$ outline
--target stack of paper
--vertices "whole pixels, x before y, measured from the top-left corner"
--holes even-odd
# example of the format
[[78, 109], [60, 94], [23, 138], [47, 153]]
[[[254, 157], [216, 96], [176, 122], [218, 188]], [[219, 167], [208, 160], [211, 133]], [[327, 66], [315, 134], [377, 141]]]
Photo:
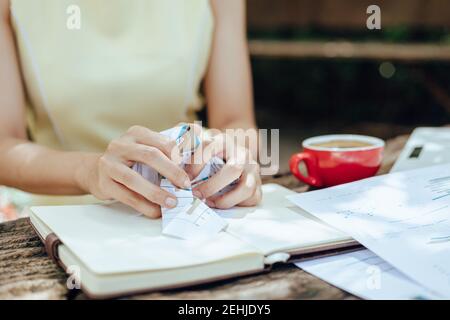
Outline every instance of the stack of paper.
[[352, 237], [411, 279], [443, 298], [450, 298], [450, 164], [385, 175], [331, 188], [290, 196], [290, 200], [311, 214]]
[[401, 300], [410, 299], [426, 300], [435, 299], [440, 299], [441, 297], [412, 280], [396, 269], [391, 265], [367, 249], [363, 249], [355, 252], [347, 253], [296, 263], [298, 267], [334, 285], [355, 295], [365, 299]]

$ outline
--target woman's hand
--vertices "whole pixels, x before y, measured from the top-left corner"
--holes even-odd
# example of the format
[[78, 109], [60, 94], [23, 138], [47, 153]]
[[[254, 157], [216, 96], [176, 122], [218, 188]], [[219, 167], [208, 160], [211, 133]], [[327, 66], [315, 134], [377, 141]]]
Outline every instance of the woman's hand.
[[[245, 1], [241, 0], [226, 1], [212, 0], [211, 4], [215, 18], [214, 38], [207, 72], [204, 81], [204, 86], [208, 109], [208, 127], [221, 129], [232, 128], [240, 128], [247, 129], [256, 127], [253, 105], [251, 67], [249, 55], [246, 26], [246, 14]], [[218, 140], [224, 139], [224, 134], [220, 133], [213, 137], [211, 151], [203, 150], [204, 155], [203, 163], [207, 162], [208, 157], [221, 154], [227, 163], [222, 170], [209, 180], [195, 189], [199, 196], [210, 201], [210, 205], [217, 208], [229, 208], [235, 205], [251, 206], [261, 202], [261, 182], [256, 155], [252, 158], [252, 151], [257, 151], [257, 146], [246, 148], [244, 144], [236, 144], [230, 139], [226, 139], [224, 143]], [[239, 183], [231, 191], [222, 196], [216, 196], [217, 192], [239, 177]], [[192, 177], [196, 176], [203, 166], [195, 164], [186, 168]], [[233, 147], [235, 152], [229, 153]]]
[[105, 153], [93, 160], [84, 172], [82, 185], [86, 191], [91, 193], [101, 200], [117, 200], [152, 218], [158, 218], [161, 214], [160, 207], [172, 208], [177, 205], [176, 197], [145, 179], [131, 168], [136, 161], [149, 166], [171, 181], [175, 185], [181, 188], [190, 188], [190, 179], [185, 171], [180, 168], [179, 164], [181, 160], [176, 142], [164, 136], [141, 126], [134, 126], [129, 129], [126, 134], [110, 143]]
[[[221, 209], [227, 209], [236, 206], [253, 206], [258, 204], [262, 198], [260, 168], [257, 162], [253, 159], [252, 152], [247, 148], [235, 142], [234, 137], [223, 134], [219, 134], [210, 139], [203, 139], [202, 143], [202, 147], [195, 152], [191, 162], [185, 169], [191, 179], [195, 178], [201, 171], [209, 160], [214, 156], [218, 156], [224, 159], [226, 163], [221, 170], [205, 182], [199, 185], [193, 189], [194, 195], [201, 199], [206, 199], [209, 206]], [[218, 192], [238, 179], [237, 185], [230, 191], [222, 195], [217, 195]]]

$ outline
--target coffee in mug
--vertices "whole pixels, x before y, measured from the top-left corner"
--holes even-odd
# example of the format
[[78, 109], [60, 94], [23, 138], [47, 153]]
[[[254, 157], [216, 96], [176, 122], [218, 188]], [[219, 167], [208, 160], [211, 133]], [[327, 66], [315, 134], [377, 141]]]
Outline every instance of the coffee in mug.
[[350, 148], [369, 147], [373, 145], [369, 143], [364, 141], [352, 140], [329, 140], [331, 141], [320, 142], [322, 143], [311, 144], [311, 146], [321, 147], [326, 148]]

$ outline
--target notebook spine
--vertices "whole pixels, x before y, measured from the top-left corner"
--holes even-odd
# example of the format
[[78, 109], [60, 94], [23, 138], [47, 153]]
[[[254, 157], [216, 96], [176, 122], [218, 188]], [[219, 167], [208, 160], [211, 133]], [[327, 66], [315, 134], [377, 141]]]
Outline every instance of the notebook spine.
[[62, 264], [60, 258], [59, 260], [58, 247], [62, 243], [59, 239], [57, 235], [54, 233], [49, 234], [45, 239], [43, 237], [38, 231], [29, 218], [28, 217], [28, 221], [34, 231], [44, 245], [44, 247], [48, 255], [53, 261], [59, 265], [61, 265], [65, 270], [65, 268]]
[[362, 245], [356, 242], [353, 243], [349, 242], [349, 244], [345, 246], [338, 246], [324, 250], [315, 251], [307, 252], [302, 252], [296, 253], [291, 255], [290, 260], [289, 258], [288, 263], [293, 263], [303, 261], [331, 256], [357, 251], [364, 249]]
[[55, 233], [52, 233], [46, 236], [44, 243], [45, 249], [50, 258], [56, 263], [59, 264], [60, 261], [58, 253], [58, 247], [61, 243], [60, 239], [59, 239]]

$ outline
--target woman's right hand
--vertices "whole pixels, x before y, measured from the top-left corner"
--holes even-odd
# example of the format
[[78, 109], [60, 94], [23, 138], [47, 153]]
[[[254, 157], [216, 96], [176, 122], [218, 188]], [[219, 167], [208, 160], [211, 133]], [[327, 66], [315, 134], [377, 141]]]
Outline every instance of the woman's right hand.
[[160, 207], [172, 208], [177, 205], [176, 197], [152, 183], [148, 181], [132, 169], [133, 164], [137, 162], [147, 165], [154, 169], [169, 180], [176, 186], [183, 188], [191, 188], [190, 179], [186, 173], [179, 165], [181, 159], [178, 148], [175, 142], [164, 136], [145, 127], [133, 126], [124, 135], [110, 143], [105, 153], [94, 158], [89, 162], [90, 164], [83, 169], [81, 187], [101, 200], [117, 200], [131, 207], [150, 218], [157, 218], [161, 216]]

